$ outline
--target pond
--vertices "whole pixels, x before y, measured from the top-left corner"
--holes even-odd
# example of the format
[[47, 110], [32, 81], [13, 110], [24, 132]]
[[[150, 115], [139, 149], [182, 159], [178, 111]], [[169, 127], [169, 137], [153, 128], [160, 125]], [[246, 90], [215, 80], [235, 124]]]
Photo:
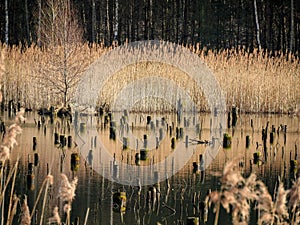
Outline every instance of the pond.
[[[200, 217], [200, 224], [214, 224], [213, 205], [207, 212], [201, 207], [208, 191], [220, 190], [222, 171], [226, 163], [237, 158], [240, 172], [246, 177], [253, 173], [268, 186], [269, 192], [273, 194], [278, 184], [278, 176], [283, 181], [286, 188], [290, 188], [298, 172], [290, 169], [291, 160], [299, 160], [298, 151], [300, 144], [300, 118], [286, 115], [264, 114], [244, 114], [239, 116], [235, 127], [227, 127], [227, 120], [221, 131], [221, 137], [226, 132], [231, 138], [231, 146], [227, 148], [220, 147], [216, 154], [210, 154], [210, 146], [219, 145], [221, 138], [213, 138], [211, 114], [187, 114], [179, 121], [175, 114], [158, 114], [118, 113], [101, 117], [86, 115], [75, 115], [77, 123], [73, 124], [65, 120], [44, 118], [33, 112], [26, 112], [27, 121], [22, 125], [23, 133], [17, 137], [18, 145], [12, 150], [9, 167], [13, 167], [19, 157], [18, 172], [16, 176], [15, 192], [22, 200], [27, 194], [29, 210], [32, 209], [41, 189], [43, 191], [34, 215], [32, 224], [40, 224], [40, 217], [44, 209], [44, 220], [42, 224], [46, 224], [52, 213], [54, 207], [58, 206], [62, 221], [67, 220], [63, 210], [63, 204], [58, 197], [61, 178], [59, 174], [64, 173], [69, 179], [78, 178], [78, 183], [72, 205], [70, 220], [75, 224], [179, 224], [187, 224], [187, 217]], [[54, 177], [54, 182], [44, 196], [44, 181], [49, 171]], [[231, 216], [221, 209], [220, 213], [219, 224], [231, 224]], [[262, 129], [268, 125], [267, 152], [263, 151]], [[257, 224], [257, 213], [251, 209], [250, 224]], [[13, 123], [13, 118], [8, 118], [6, 114], [1, 116], [7, 125]], [[19, 224], [19, 209], [12, 224]], [[9, 191], [6, 191], [5, 208], [8, 206]], [[254, 160], [254, 155], [257, 151], [261, 154], [258, 160]], [[43, 209], [42, 204], [45, 195], [46, 203]], [[203, 165], [201, 158], [206, 160], [207, 164]], [[3, 215], [7, 210], [2, 207]], [[205, 159], [211, 155], [211, 161]], [[157, 167], [158, 163], [165, 167]], [[92, 123], [93, 129], [89, 129]]]

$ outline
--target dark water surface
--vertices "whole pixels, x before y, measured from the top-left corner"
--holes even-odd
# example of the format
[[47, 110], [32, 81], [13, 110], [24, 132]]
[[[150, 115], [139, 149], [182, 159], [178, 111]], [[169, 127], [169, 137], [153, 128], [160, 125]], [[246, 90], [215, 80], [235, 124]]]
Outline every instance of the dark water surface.
[[[195, 144], [194, 140], [210, 140], [210, 115], [204, 114], [198, 114], [187, 117], [188, 123], [195, 125], [197, 123], [201, 124], [202, 132], [196, 136], [190, 136], [190, 144], [194, 144], [193, 155], [183, 167], [173, 176], [169, 177], [168, 182], [164, 180], [158, 183], [161, 191], [157, 191], [155, 204], [149, 200], [149, 188], [154, 185], [142, 186], [142, 187], [119, 184], [104, 177], [97, 171], [95, 161], [91, 167], [88, 152], [82, 151], [75, 143], [73, 124], [69, 124], [56, 119], [52, 125], [48, 117], [39, 129], [35, 121], [40, 121], [41, 117], [34, 113], [26, 113], [27, 121], [22, 126], [24, 131], [18, 138], [18, 144], [12, 152], [10, 165], [12, 166], [19, 155], [20, 159], [19, 172], [16, 179], [16, 193], [22, 198], [25, 193], [28, 197], [28, 205], [31, 210], [49, 169], [54, 177], [54, 185], [48, 191], [43, 224], [47, 224], [47, 218], [52, 217], [52, 210], [55, 206], [59, 207], [61, 217], [64, 222], [63, 204], [57, 198], [61, 172], [65, 173], [69, 179], [78, 176], [78, 184], [75, 198], [72, 204], [71, 221], [79, 217], [79, 224], [83, 224], [89, 208], [87, 224], [117, 224], [158, 224], [186, 224], [187, 217], [191, 216], [200, 217], [198, 206], [204, 199], [209, 189], [217, 191], [220, 187], [220, 174], [226, 162], [236, 157], [240, 158], [240, 170], [246, 176], [253, 172], [268, 185], [269, 191], [273, 192], [279, 175], [283, 178], [286, 188], [291, 187], [290, 170], [290, 159], [300, 160], [296, 150], [300, 148], [299, 118], [285, 115], [241, 115], [235, 128], [226, 128], [222, 130], [232, 136], [232, 146], [228, 149], [220, 148], [216, 157], [206, 169], [204, 174], [193, 172], [193, 162], [199, 163], [199, 156], [205, 153], [206, 144]], [[135, 157], [136, 149], [123, 150], [121, 140], [109, 140], [109, 124], [105, 129], [103, 124], [104, 120], [94, 117], [82, 117], [81, 122], [92, 120], [97, 125], [98, 133], [96, 138], [88, 140], [88, 146], [94, 150], [94, 161], [97, 153], [101, 159], [103, 150], [94, 143], [95, 139], [102, 142], [116, 162], [124, 162], [135, 167]], [[175, 119], [175, 115], [152, 115], [154, 123], [147, 126], [146, 114], [142, 115], [135, 114], [131, 116], [131, 125], [138, 140], [142, 140], [144, 134], [150, 133], [153, 125], [164, 116], [170, 125]], [[162, 141], [159, 148], [150, 152], [147, 161], [141, 161], [141, 166], [147, 166], [163, 160], [172, 153], [171, 140], [172, 136], [166, 135]], [[261, 131], [269, 121], [269, 134], [273, 126], [275, 130], [274, 143], [270, 145], [269, 136], [267, 142], [267, 159], [262, 155], [262, 162], [253, 165], [253, 154], [257, 149], [257, 144], [262, 145]], [[113, 192], [126, 191], [126, 209], [125, 213], [119, 213], [117, 205], [113, 204]], [[62, 134], [73, 137], [72, 148], [62, 147], [54, 144], [54, 133]], [[28, 187], [28, 182], [26, 178], [28, 173], [28, 162], [34, 162], [34, 152], [39, 154], [39, 164], [33, 168], [34, 179], [32, 187]], [[78, 171], [71, 171], [71, 153], [78, 153], [81, 157]], [[101, 168], [117, 178], [128, 171], [113, 171], [119, 168], [111, 164], [111, 168]], [[219, 224], [230, 224], [231, 217], [221, 210], [220, 220]], [[215, 219], [211, 208], [206, 223], [202, 219], [200, 224], [213, 224]], [[38, 221], [42, 210], [42, 199], [35, 215]], [[141, 149], [141, 141], [130, 140], [137, 149]], [[246, 149], [246, 135], [251, 135], [250, 147]], [[251, 224], [256, 224], [256, 213], [251, 212]], [[287, 124], [286, 141], [283, 132], [279, 127]], [[36, 137], [37, 143], [36, 149], [33, 151], [33, 137]], [[17, 215], [13, 224], [19, 224]], [[84, 132], [90, 133], [87, 128], [82, 127]], [[157, 172], [158, 176], [164, 176], [158, 171], [152, 171]], [[260, 145], [257, 150], [263, 151]], [[279, 135], [276, 133], [279, 128]]]

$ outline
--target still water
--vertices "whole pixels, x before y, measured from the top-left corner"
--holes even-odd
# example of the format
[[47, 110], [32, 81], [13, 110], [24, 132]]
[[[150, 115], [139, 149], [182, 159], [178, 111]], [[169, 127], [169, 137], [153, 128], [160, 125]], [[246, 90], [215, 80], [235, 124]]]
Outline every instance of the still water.
[[[76, 176], [78, 177], [78, 184], [75, 198], [72, 203], [71, 221], [77, 224], [99, 224], [130, 224], [186, 224], [187, 217], [201, 217], [200, 224], [214, 224], [214, 218], [213, 210], [209, 209], [207, 219], [203, 220], [199, 204], [204, 200], [206, 192], [220, 189], [220, 175], [226, 162], [238, 157], [240, 162], [240, 169], [244, 176], [248, 176], [252, 172], [256, 173], [259, 179], [268, 185], [269, 191], [273, 192], [279, 176], [283, 178], [286, 188], [291, 187], [291, 182], [289, 169], [291, 159], [299, 160], [297, 149], [300, 145], [300, 123], [299, 118], [285, 115], [240, 115], [236, 126], [228, 128], [227, 121], [223, 126], [221, 136], [225, 133], [232, 137], [231, 148], [219, 147], [217, 154], [210, 154], [209, 146], [221, 144], [220, 137], [213, 138], [211, 114], [199, 114], [187, 115], [179, 122], [176, 116], [172, 114], [162, 115], [157, 114], [147, 118], [147, 114], [134, 114], [127, 115], [127, 123], [122, 122], [124, 115], [113, 115], [115, 140], [111, 133], [109, 121], [106, 125], [104, 117], [86, 116], [78, 115], [78, 122], [75, 126], [70, 123], [56, 119], [52, 122], [46, 117], [44, 122], [38, 125], [42, 118], [35, 113], [28, 111], [26, 123], [22, 124], [23, 132], [18, 138], [18, 145], [12, 150], [10, 166], [20, 157], [19, 172], [16, 178], [16, 193], [22, 198], [25, 193], [28, 197], [28, 205], [31, 210], [38, 195], [43, 182], [49, 171], [54, 177], [54, 184], [48, 190], [43, 224], [47, 224], [47, 218], [51, 217], [53, 208], [58, 205], [62, 222], [66, 220], [63, 210], [63, 204], [57, 196], [60, 182], [60, 173], [65, 173], [70, 180]], [[253, 154], [257, 151], [262, 151], [262, 129], [269, 123], [268, 129], [270, 133], [274, 129], [274, 141], [271, 145], [268, 135], [267, 148], [267, 155], [262, 154], [261, 160], [258, 164], [253, 164]], [[114, 203], [113, 194], [119, 192], [126, 192], [126, 205], [120, 213], [120, 207]], [[55, 144], [55, 133], [65, 136], [67, 141], [68, 136], [72, 136], [71, 146]], [[231, 218], [225, 211], [221, 209], [219, 224], [231, 224]], [[39, 224], [42, 207], [42, 201], [40, 201], [32, 224]], [[75, 152], [80, 158], [75, 168], [71, 168], [71, 156]], [[140, 153], [140, 149], [149, 149], [146, 160], [142, 160], [142, 154], [136, 159], [136, 153]], [[205, 166], [201, 165], [200, 156], [206, 159], [209, 155], [213, 159]], [[29, 172], [29, 163], [33, 162], [38, 155], [38, 163], [33, 170]], [[256, 224], [256, 212], [251, 212], [250, 224]], [[32, 184], [28, 184], [27, 175], [30, 172], [34, 173]], [[246, 149], [246, 136], [250, 136], [250, 146]], [[15, 215], [14, 224], [19, 224], [19, 217]], [[286, 124], [287, 129], [286, 137], [282, 130]], [[172, 156], [170, 163], [166, 163], [168, 156]], [[175, 127], [181, 127], [184, 134], [180, 135], [180, 130]], [[88, 126], [92, 124], [94, 128], [93, 133]], [[205, 168], [204, 172], [199, 171], [200, 167]], [[162, 163], [165, 167], [155, 167]], [[34, 136], [37, 144], [33, 146]], [[143, 173], [149, 173], [146, 179]], [[197, 170], [192, 164], [199, 166]], [[158, 181], [153, 183], [149, 182], [149, 176], [151, 181]], [[7, 125], [10, 119], [5, 119]], [[140, 177], [134, 177], [138, 172]], [[147, 138], [147, 146], [144, 145]]]

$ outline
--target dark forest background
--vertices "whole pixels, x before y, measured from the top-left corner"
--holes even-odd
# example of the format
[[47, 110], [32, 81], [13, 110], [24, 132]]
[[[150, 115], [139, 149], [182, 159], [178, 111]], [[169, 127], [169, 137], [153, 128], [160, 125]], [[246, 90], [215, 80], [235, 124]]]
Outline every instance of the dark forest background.
[[[150, 39], [158, 39], [183, 44], [193, 44], [200, 43], [201, 47], [212, 49], [234, 48], [242, 46], [248, 49], [260, 48], [272, 51], [280, 50], [284, 52], [291, 51], [295, 53], [300, 49], [300, 0], [295, 0], [169, 0], [70, 0], [70, 4], [84, 35], [83, 41], [87, 41], [91, 43], [103, 43], [108, 46], [115, 42], [121, 43]], [[39, 44], [38, 29], [39, 19], [46, 2], [56, 0], [1, 0], [0, 10], [1, 36], [1, 42], [10, 44], [25, 45]]]

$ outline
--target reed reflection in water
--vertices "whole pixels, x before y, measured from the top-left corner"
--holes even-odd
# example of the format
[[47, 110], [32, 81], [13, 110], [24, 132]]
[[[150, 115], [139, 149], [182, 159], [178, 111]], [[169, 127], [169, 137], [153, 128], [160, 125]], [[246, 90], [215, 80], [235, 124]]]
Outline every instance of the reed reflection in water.
[[[16, 191], [18, 195], [26, 194], [28, 198], [28, 206], [32, 209], [40, 188], [50, 169], [54, 177], [54, 184], [48, 191], [45, 209], [44, 225], [52, 215], [53, 208], [57, 205], [63, 221], [65, 221], [65, 216], [62, 210], [63, 206], [58, 197], [58, 188], [60, 180], [60, 173], [64, 173], [71, 179], [78, 176], [78, 184], [75, 198], [72, 205], [71, 222], [79, 221], [83, 224], [88, 211], [87, 224], [158, 224], [185, 224], [188, 216], [202, 217], [200, 224], [204, 224], [203, 219], [207, 218], [206, 224], [214, 224], [214, 215], [211, 208], [207, 213], [203, 208], [203, 202], [208, 191], [220, 189], [220, 175], [226, 162], [239, 156], [239, 165], [243, 175], [248, 176], [251, 172], [255, 172], [259, 178], [268, 185], [268, 189], [272, 193], [277, 184], [278, 176], [282, 177], [286, 187], [290, 188], [292, 179], [298, 174], [289, 169], [291, 160], [298, 160], [297, 148], [299, 148], [299, 118], [276, 115], [241, 115], [235, 128], [224, 129], [232, 138], [231, 148], [221, 148], [216, 157], [203, 173], [195, 169], [195, 165], [200, 166], [199, 156], [204, 154], [206, 145], [196, 141], [210, 141], [210, 115], [202, 114], [196, 115], [198, 121], [201, 126], [201, 131], [197, 137], [191, 137], [189, 144], [194, 146], [193, 154], [183, 168], [174, 175], [165, 180], [153, 185], [143, 186], [122, 185], [105, 178], [93, 170], [91, 165], [95, 155], [91, 158], [88, 152], [82, 153], [73, 141], [71, 147], [54, 144], [55, 139], [54, 133], [62, 134], [66, 137], [74, 135], [73, 125], [61, 120], [54, 120], [52, 125], [48, 117], [38, 129], [38, 124], [34, 120], [41, 121], [41, 117], [33, 113], [26, 113], [27, 121], [22, 125], [23, 132], [19, 139], [19, 144], [12, 153], [11, 166], [19, 154], [20, 157], [19, 172], [16, 178]], [[99, 147], [95, 143], [95, 139], [102, 141], [116, 161], [136, 166], [135, 159], [136, 147], [124, 150], [122, 142], [109, 139], [109, 125], [104, 128], [104, 118], [86, 117], [81, 120], [91, 120], [98, 125], [98, 135], [89, 141], [91, 149]], [[140, 162], [140, 167], [161, 161], [172, 152], [171, 143], [172, 136], [166, 134], [159, 149], [149, 152], [148, 159]], [[151, 130], [151, 125], [147, 127], [147, 115], [143, 115], [143, 120], [140, 115], [132, 115], [136, 121], [133, 125], [134, 134], [142, 140], [144, 135]], [[263, 154], [262, 147], [262, 128], [266, 127], [267, 122], [269, 122], [269, 132], [275, 129], [273, 144], [270, 143], [270, 137], [268, 133], [267, 154]], [[126, 210], [121, 210], [114, 202], [113, 195], [117, 192], [126, 192]], [[31, 187], [28, 187], [27, 176], [30, 164], [38, 154], [38, 165], [33, 167], [34, 178]], [[78, 169], [71, 169], [71, 158], [73, 153], [78, 153], [80, 157], [78, 164]], [[231, 224], [231, 217], [221, 209], [220, 218], [223, 224]], [[150, 115], [155, 118], [167, 117], [171, 124], [176, 122], [176, 115]], [[258, 151], [262, 153], [259, 162], [255, 163], [253, 154]], [[250, 224], [256, 224], [256, 214], [253, 210], [251, 214]], [[38, 223], [42, 206], [40, 202], [35, 216]], [[246, 136], [250, 136], [250, 146], [246, 149]], [[113, 177], [113, 163], [110, 168], [102, 168], [111, 172]], [[36, 137], [36, 147], [33, 146], [33, 137]], [[283, 131], [285, 124], [287, 128], [285, 136]], [[101, 159], [101, 151], [97, 151], [98, 155]], [[17, 216], [13, 224], [18, 224]], [[193, 124], [193, 117], [190, 117], [190, 123]], [[118, 171], [119, 175], [127, 171]], [[155, 176], [160, 176], [159, 171]]]

